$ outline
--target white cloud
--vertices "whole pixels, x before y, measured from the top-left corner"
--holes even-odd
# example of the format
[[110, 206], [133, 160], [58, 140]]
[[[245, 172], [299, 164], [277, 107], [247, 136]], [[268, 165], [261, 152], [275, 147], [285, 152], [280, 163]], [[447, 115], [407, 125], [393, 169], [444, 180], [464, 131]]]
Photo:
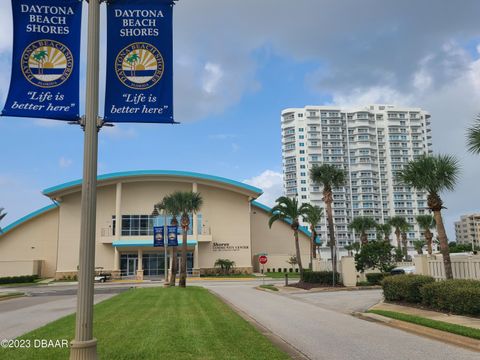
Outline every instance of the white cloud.
[[283, 177], [281, 173], [270, 170], [265, 170], [259, 175], [243, 181], [248, 184], [260, 188], [265, 192], [258, 198], [258, 201], [270, 206], [274, 205], [277, 198], [283, 195]]
[[110, 138], [117, 140], [129, 139], [133, 139], [138, 137], [138, 133], [136, 131], [133, 127], [126, 127], [125, 125], [116, 123], [115, 126], [111, 127], [102, 127], [100, 134], [104, 134]]
[[63, 156], [59, 159], [59, 166], [62, 168], [67, 168], [71, 166], [73, 162], [72, 160]]
[[12, 47], [12, 43], [13, 37], [12, 29], [13, 27], [12, 22], [11, 1], [3, 1], [2, 4], [2, 11], [0, 11], [0, 24], [2, 24], [2, 29], [0, 32], [0, 52], [6, 51], [10, 51]]
[[220, 82], [224, 75], [220, 65], [209, 62], [205, 64], [204, 70], [203, 89], [206, 93], [211, 94], [215, 93], [218, 89]]

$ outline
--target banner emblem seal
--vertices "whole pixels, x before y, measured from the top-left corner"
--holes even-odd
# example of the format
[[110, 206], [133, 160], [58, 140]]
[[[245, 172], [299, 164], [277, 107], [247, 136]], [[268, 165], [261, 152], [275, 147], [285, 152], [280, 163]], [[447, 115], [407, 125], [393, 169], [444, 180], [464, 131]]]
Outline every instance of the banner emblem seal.
[[140, 90], [147, 89], [155, 85], [162, 78], [164, 71], [164, 63], [163, 56], [156, 47], [148, 43], [142, 42], [138, 42], [129, 45], [122, 49], [118, 54], [115, 63], [115, 71], [120, 81], [126, 86], [133, 89]]
[[58, 41], [43, 39], [31, 43], [25, 49], [21, 58], [21, 66], [22, 72], [26, 79], [32, 84], [38, 87], [45, 88], [52, 88], [62, 85], [72, 74], [74, 62], [72, 53], [68, 47]]

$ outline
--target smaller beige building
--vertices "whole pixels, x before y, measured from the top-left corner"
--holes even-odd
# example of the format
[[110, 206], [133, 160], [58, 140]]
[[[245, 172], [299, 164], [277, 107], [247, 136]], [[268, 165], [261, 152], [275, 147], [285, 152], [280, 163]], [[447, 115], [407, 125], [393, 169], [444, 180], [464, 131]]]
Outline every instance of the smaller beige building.
[[[153, 170], [124, 172], [98, 176], [96, 227], [96, 267], [112, 273], [115, 277], [149, 279], [164, 278], [165, 261], [170, 268], [173, 250], [153, 246], [153, 227], [170, 223], [170, 216], [152, 216], [153, 206], [165, 196], [175, 191], [192, 191], [201, 193], [204, 203], [198, 214], [190, 214], [191, 224], [187, 241], [188, 248], [187, 267], [190, 275], [199, 275], [213, 271], [217, 259], [227, 259], [235, 261], [235, 271], [247, 273], [260, 270], [258, 263], [258, 254], [268, 254], [268, 262], [264, 270], [290, 269], [291, 265], [287, 261], [295, 252], [292, 230], [287, 222], [277, 222], [269, 229], [268, 224], [270, 208], [254, 201], [262, 194], [262, 190], [234, 180], [193, 172]], [[65, 278], [77, 274], [80, 236], [80, 215], [81, 181], [77, 180], [46, 189], [42, 193], [52, 200], [53, 204], [28, 215], [4, 228], [4, 232], [0, 236], [0, 276], [13, 276], [35, 274], [45, 277]], [[303, 263], [308, 267], [310, 233], [303, 228], [299, 235]]]
[[480, 246], [480, 213], [475, 213], [461, 216], [460, 221], [455, 222], [456, 242], [460, 244], [472, 244], [472, 243], [476, 246]]

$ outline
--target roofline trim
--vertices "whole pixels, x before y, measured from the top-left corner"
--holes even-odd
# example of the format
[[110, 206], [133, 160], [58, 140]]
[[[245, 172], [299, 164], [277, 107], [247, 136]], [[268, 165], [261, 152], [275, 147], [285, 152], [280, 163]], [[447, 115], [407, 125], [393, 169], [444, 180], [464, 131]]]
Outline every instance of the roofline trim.
[[[137, 171], [129, 171], [110, 173], [97, 176], [97, 181], [109, 180], [119, 178], [126, 177], [124, 178], [130, 177], [149, 176], [161, 175], [177, 177], [191, 177], [231, 185], [249, 191], [256, 193], [259, 197], [264, 192], [259, 188], [234, 180], [222, 177], [199, 173], [186, 171], [166, 170], [139, 170]], [[82, 179], [76, 180], [57, 185], [46, 189], [42, 191], [42, 195], [48, 196], [53, 193], [71, 188], [82, 184]]]
[[2, 229], [3, 230], [0, 234], [0, 237], [4, 235], [15, 228], [28, 221], [56, 208], [57, 208], [57, 204], [51, 204], [28, 214], [19, 219]]

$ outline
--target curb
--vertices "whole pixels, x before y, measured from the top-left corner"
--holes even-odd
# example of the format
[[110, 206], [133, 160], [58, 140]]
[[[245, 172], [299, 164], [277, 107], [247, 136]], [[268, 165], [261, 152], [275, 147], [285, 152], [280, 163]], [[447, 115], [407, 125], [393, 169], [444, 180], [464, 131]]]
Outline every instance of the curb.
[[373, 322], [382, 323], [388, 326], [402, 330], [432, 339], [471, 350], [478, 352], [480, 352], [480, 341], [474, 339], [451, 333], [403, 321], [371, 313], [365, 313], [355, 312], [351, 315], [361, 319]]
[[[232, 309], [234, 311], [241, 317], [250, 324], [273, 344], [288, 355], [294, 360], [312, 360], [309, 357], [291, 344], [282, 338], [271, 331], [256, 320], [245, 312], [240, 309], [223, 297], [207, 288], [209, 292]], [[268, 291], [263, 289], [261, 290], [266, 292], [275, 293], [272, 291]]]

